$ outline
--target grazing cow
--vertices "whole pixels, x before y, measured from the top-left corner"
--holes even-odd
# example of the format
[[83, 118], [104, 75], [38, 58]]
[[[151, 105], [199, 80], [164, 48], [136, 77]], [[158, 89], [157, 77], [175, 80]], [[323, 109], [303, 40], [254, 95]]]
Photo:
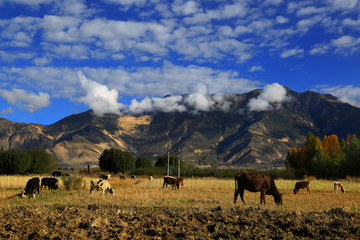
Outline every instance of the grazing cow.
[[167, 188], [167, 185], [171, 185], [173, 190], [174, 188], [174, 187], [179, 189], [180, 187], [180, 186], [179, 182], [176, 177], [169, 176], [165, 176], [164, 179], [163, 187], [164, 189], [165, 184]]
[[133, 180], [137, 179], [136, 178], [136, 175], [132, 175], [131, 178]]
[[120, 180], [125, 180], [126, 179], [125, 176], [120, 176]]
[[238, 195], [240, 194], [241, 199], [243, 203], [245, 203], [243, 197], [245, 189], [251, 192], [261, 192], [260, 199], [260, 204], [263, 202], [265, 205], [265, 195], [272, 195], [276, 204], [278, 205], [282, 205], [282, 196], [276, 187], [275, 182], [272, 176], [267, 175], [259, 173], [238, 173], [235, 177], [235, 184], [234, 203], [235, 205]]
[[340, 182], [334, 182], [334, 192], [337, 193], [340, 191], [343, 193], [345, 193], [345, 190]]
[[21, 193], [21, 197], [25, 197], [27, 196], [31, 197], [31, 194], [34, 198], [35, 196], [36, 191], [39, 197], [40, 180], [38, 177], [36, 177], [29, 180], [28, 180], [25, 188]]
[[104, 193], [102, 194], [109, 193], [113, 195], [114, 195], [114, 191], [111, 187], [109, 182], [105, 180], [99, 179], [93, 179], [92, 181], [91, 179], [90, 194], [92, 194], [94, 189], [98, 191], [102, 190], [101, 191]]
[[57, 178], [42, 178], [41, 181], [41, 189], [42, 189], [44, 185], [45, 190], [47, 186], [49, 190], [55, 189], [53, 190], [55, 190], [59, 188], [59, 182]]
[[103, 180], [110, 180], [111, 179], [111, 175], [109, 174], [105, 175], [99, 175], [99, 178]]
[[52, 176], [55, 177], [61, 177], [62, 175], [63, 174], [59, 171], [54, 171], [53, 173], [52, 171]]
[[182, 177], [178, 177], [177, 180], [178, 183], [181, 188], [184, 186], [183, 179]]
[[149, 181], [152, 182], [153, 181], [153, 177], [151, 176], [149, 176]]
[[296, 182], [294, 190], [293, 189], [294, 194], [297, 194], [298, 193], [300, 189], [307, 189], [307, 193], [310, 194], [309, 181], [298, 181], [300, 182]]

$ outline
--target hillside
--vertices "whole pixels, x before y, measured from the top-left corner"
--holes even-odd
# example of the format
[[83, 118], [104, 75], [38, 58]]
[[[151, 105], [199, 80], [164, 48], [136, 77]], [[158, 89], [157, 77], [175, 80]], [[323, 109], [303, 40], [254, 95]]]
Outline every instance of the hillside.
[[287, 152], [294, 146], [300, 146], [304, 143], [306, 134], [309, 130], [319, 137], [328, 134], [336, 134], [340, 137], [345, 137], [349, 133], [359, 133], [360, 125], [360, 109], [339, 101], [333, 96], [316, 93], [311, 91], [300, 93], [287, 89], [289, 100], [284, 102], [279, 106], [274, 106], [272, 110], [253, 112], [248, 111], [246, 107], [250, 99], [260, 95], [258, 90], [239, 95], [230, 95], [226, 96], [231, 103], [231, 111], [227, 112], [220, 111], [200, 112], [196, 114], [175, 112], [171, 113], [158, 112], [150, 115], [124, 116], [109, 114], [98, 116], [89, 111], [67, 117], [51, 125], [15, 123], [5, 119], [0, 119], [0, 146], [1, 150], [19, 148], [41, 148], [46, 149], [55, 156], [63, 167], [84, 167], [86, 161], [96, 162], [104, 149], [112, 147], [132, 152], [135, 157], [147, 156], [154, 160], [160, 155], [165, 154], [169, 150], [171, 154], [178, 154], [180, 148], [182, 159], [197, 164], [202, 157], [211, 165], [216, 159], [220, 165], [235, 165], [243, 167], [262, 168], [277, 166], [283, 166]]

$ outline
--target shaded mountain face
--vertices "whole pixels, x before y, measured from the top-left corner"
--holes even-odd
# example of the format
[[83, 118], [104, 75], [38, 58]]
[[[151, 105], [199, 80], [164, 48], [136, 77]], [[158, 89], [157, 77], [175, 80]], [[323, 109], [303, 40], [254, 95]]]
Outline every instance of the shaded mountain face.
[[320, 137], [331, 134], [336, 134], [341, 138], [345, 138], [347, 134], [358, 134], [360, 127], [360, 109], [341, 102], [331, 95], [324, 95], [313, 92], [297, 93], [287, 88], [289, 100], [267, 111], [251, 112], [247, 110], [247, 105], [250, 99], [260, 95], [258, 90], [240, 95], [230, 95], [226, 97], [232, 104], [232, 110], [228, 112], [219, 111], [205, 112], [200, 112], [196, 114], [184, 113], [159, 113], [137, 116], [122, 116], [111, 114], [100, 116], [95, 115], [90, 111], [70, 116], [50, 125], [16, 123], [0, 118], [0, 148], [3, 150], [21, 148], [39, 148], [46, 149], [58, 159], [60, 166], [80, 168], [85, 167], [86, 162], [97, 162], [104, 149], [111, 148], [119, 148], [132, 153], [135, 157], [146, 156], [154, 160], [159, 156], [168, 153], [177, 155], [180, 149], [181, 158], [195, 164], [213, 164], [216, 160], [219, 165], [234, 165], [246, 168], [263, 168], [284, 166], [285, 158], [288, 152], [295, 146], [299, 147], [304, 144], [306, 134], [310, 131]]

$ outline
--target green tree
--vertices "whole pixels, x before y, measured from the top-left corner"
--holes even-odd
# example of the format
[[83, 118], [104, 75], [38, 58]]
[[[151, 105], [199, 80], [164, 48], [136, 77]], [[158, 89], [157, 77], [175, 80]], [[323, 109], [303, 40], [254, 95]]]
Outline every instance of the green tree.
[[30, 155], [31, 164], [29, 168], [29, 172], [34, 173], [48, 173], [55, 169], [56, 168], [58, 163], [57, 162], [54, 158], [54, 157], [44, 150], [42, 149], [32, 149], [28, 150], [28, 152], [29, 157]]
[[153, 167], [153, 163], [152, 162], [148, 157], [142, 156], [140, 157], [136, 160], [135, 167], [138, 168], [151, 168]]
[[26, 155], [26, 150], [20, 150], [14, 150], [2, 151], [0, 158], [0, 168], [3, 173], [8, 174], [13, 174], [15, 173], [22, 174], [27, 172], [31, 164], [31, 160], [29, 155], [27, 153]]
[[[159, 156], [157, 159], [156, 163], [155, 164], [156, 167], [167, 167], [168, 161], [168, 155], [166, 154], [162, 155], [164, 156]], [[169, 163], [170, 167], [175, 166], [177, 166], [178, 162], [178, 156], [174, 155], [170, 155], [169, 158]]]
[[348, 142], [344, 150], [345, 156], [345, 158], [343, 162], [342, 173], [344, 175], [360, 176], [360, 141], [358, 138], [354, 138], [349, 142]]
[[131, 153], [118, 149], [110, 148], [112, 149], [105, 149], [101, 155], [99, 159], [99, 165], [102, 170], [112, 172], [115, 174], [119, 173], [117, 172], [121, 172], [124, 174], [125, 171], [129, 171], [135, 169], [135, 159]]

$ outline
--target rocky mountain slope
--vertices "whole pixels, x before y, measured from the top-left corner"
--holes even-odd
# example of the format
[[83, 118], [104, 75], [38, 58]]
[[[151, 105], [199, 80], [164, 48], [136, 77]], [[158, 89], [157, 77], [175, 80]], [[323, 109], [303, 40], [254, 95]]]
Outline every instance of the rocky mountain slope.
[[199, 163], [202, 158], [205, 163], [212, 163], [216, 160], [221, 165], [235, 165], [243, 167], [264, 168], [275, 166], [283, 166], [288, 151], [294, 146], [299, 146], [304, 143], [306, 134], [310, 131], [321, 137], [326, 134], [336, 134], [340, 137], [345, 137], [350, 133], [358, 134], [360, 129], [360, 109], [339, 101], [333, 96], [311, 92], [297, 93], [287, 88], [288, 101], [273, 106], [271, 110], [263, 111], [248, 111], [247, 106], [249, 99], [259, 96], [259, 90], [239, 95], [227, 95], [226, 98], [232, 103], [230, 112], [219, 111], [191, 113], [182, 113], [176, 112], [168, 113], [160, 112], [148, 115], [130, 116], [122, 116], [111, 114], [98, 116], [89, 111], [67, 117], [51, 125], [15, 123], [5, 119], [0, 119], [0, 149], [31, 148], [42, 148], [47, 150], [59, 160], [60, 166], [80, 168], [85, 166], [85, 161], [97, 162], [100, 155], [104, 149], [112, 147], [132, 152], [135, 157], [147, 156], [154, 160], [168, 151], [172, 154], [177, 155], [180, 149], [181, 158], [193, 163]]

